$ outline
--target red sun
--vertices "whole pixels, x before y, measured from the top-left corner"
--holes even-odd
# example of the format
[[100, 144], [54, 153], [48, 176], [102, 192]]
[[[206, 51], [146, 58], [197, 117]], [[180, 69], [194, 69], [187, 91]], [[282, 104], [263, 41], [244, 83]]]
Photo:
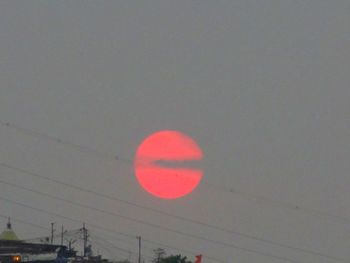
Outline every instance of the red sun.
[[198, 185], [201, 180], [203, 173], [200, 169], [196, 168], [196, 164], [202, 159], [203, 154], [200, 148], [194, 140], [188, 136], [178, 131], [165, 130], [154, 133], [145, 139], [140, 145], [137, 150], [134, 163], [136, 176], [141, 186], [148, 192], [155, 196], [165, 199], [174, 199], [185, 196], [193, 191]]

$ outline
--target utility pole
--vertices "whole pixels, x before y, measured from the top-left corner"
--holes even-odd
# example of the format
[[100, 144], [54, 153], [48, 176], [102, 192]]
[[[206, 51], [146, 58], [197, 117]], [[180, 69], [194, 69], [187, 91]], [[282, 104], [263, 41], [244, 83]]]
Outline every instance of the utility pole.
[[138, 238], [139, 248], [139, 253], [138, 251], [139, 256], [138, 259], [138, 263], [141, 263], [141, 236], [136, 237]]
[[63, 239], [64, 231], [64, 227], [62, 224], [61, 233], [61, 247], [63, 244]]
[[83, 256], [86, 257], [87, 243], [88, 236], [86, 226], [85, 228], [85, 223], [83, 223]]
[[72, 250], [72, 245], [78, 240], [73, 239], [69, 239], [68, 244], [69, 251], [70, 250]]
[[165, 253], [164, 249], [160, 248], [156, 248], [158, 249], [154, 249], [153, 252], [155, 253], [156, 263], [160, 263], [161, 259], [163, 258], [166, 253]]
[[54, 232], [55, 232], [54, 225], [56, 223], [52, 222], [51, 225], [51, 244], [53, 244]]

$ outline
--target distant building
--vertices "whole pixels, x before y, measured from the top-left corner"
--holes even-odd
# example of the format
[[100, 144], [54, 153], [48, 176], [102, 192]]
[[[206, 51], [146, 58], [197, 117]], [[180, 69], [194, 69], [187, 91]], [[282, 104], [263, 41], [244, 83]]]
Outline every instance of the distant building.
[[50, 244], [28, 243], [20, 240], [12, 228], [11, 223], [9, 219], [5, 229], [0, 235], [0, 263], [17, 263], [21, 262], [30, 263], [108, 263], [108, 260], [104, 259], [100, 256], [92, 256], [82, 257], [76, 256], [76, 251], [67, 248], [66, 246]]
[[72, 251], [68, 251], [66, 247], [64, 246], [48, 244], [42, 244], [28, 243], [21, 241], [12, 229], [11, 223], [9, 219], [6, 229], [0, 234], [0, 263], [15, 263], [19, 262], [34, 263], [64, 263], [68, 262], [68, 258], [75, 257], [75, 253], [72, 253]]

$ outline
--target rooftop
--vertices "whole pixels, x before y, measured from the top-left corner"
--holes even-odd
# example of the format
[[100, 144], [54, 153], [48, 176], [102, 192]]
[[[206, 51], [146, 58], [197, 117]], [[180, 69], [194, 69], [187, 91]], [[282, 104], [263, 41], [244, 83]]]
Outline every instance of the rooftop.
[[6, 240], [19, 241], [19, 239], [15, 232], [12, 230], [11, 221], [10, 223], [10, 219], [9, 217], [6, 229], [0, 234], [0, 240]]

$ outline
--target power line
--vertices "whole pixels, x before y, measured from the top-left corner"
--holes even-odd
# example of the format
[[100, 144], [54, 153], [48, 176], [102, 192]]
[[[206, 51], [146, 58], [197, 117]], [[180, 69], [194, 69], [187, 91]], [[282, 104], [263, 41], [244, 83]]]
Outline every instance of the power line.
[[[185, 235], [191, 237], [195, 239], [199, 239], [205, 241], [221, 246], [229, 247], [247, 252], [271, 258], [273, 258], [293, 263], [303, 263], [300, 261], [294, 260], [281, 256], [272, 255], [272, 254], [238, 246], [224, 242], [220, 241], [212, 240], [208, 238], [200, 237], [183, 232], [179, 231], [174, 231], [175, 233], [177, 232], [181, 235]], [[19, 206], [25, 207], [33, 210], [51, 215], [69, 220], [77, 222], [80, 222], [80, 220], [75, 219], [55, 213], [42, 209], [38, 208], [12, 200], [2, 196], [0, 196], [0, 199], [6, 202], [18, 205]], [[97, 228], [103, 229], [107, 231], [111, 231], [114, 232], [114, 230], [108, 229], [103, 227], [88, 223], [88, 224]], [[119, 233], [125, 235], [126, 235], [126, 234], [118, 232]]]
[[[193, 256], [198, 255], [198, 251], [190, 250], [176, 247], [165, 244], [162, 241], [162, 243], [150, 240], [146, 238], [143, 238], [143, 241], [147, 243], [148, 243], [161, 247], [163, 247], [175, 250], [180, 252], [184, 252], [193, 255]], [[225, 263], [227, 263], [227, 261], [224, 261], [220, 259], [206, 255], [205, 254], [205, 258], [212, 260], [216, 262]], [[125, 241], [119, 238], [113, 237], [113, 239], [114, 239], [118, 240], [126, 242]]]
[[[11, 221], [13, 221], [18, 222], [23, 224], [32, 226], [32, 227], [49, 231], [51, 230], [51, 228], [45, 227], [42, 226], [31, 222], [16, 218], [15, 218], [11, 216]], [[42, 239], [48, 238], [48, 235], [44, 236], [27, 239], [21, 239], [21, 241], [27, 242], [39, 240], [44, 240]], [[73, 236], [79, 231], [80, 233], [80, 230], [69, 230], [71, 231], [67, 231], [64, 233], [65, 237], [69, 236]], [[8, 216], [1, 214], [0, 213], [0, 217], [7, 219], [8, 219]], [[56, 237], [58, 237], [62, 234], [57, 234], [53, 236]]]
[[[122, 248], [117, 246], [113, 244], [108, 244], [110, 245], [104, 244], [103, 246], [105, 249], [108, 245], [110, 247], [108, 248], [113, 248], [118, 250], [122, 252], [127, 254], [128, 256], [131, 252], [131, 254], [135, 254], [134, 253], [127, 249]], [[95, 240], [91, 241], [90, 239], [90, 243], [93, 242], [99, 242]]]
[[[44, 227], [40, 225], [19, 219], [15, 218], [11, 216], [11, 220], [16, 221], [23, 224], [29, 225], [33, 227], [42, 229], [46, 230], [50, 230], [50, 228]], [[8, 219], [8, 216], [1, 214], [0, 213], [0, 217], [7, 219]]]
[[[144, 238], [143, 241], [148, 243], [158, 245], [156, 246], [161, 246], [179, 251], [181, 251], [189, 254], [196, 255], [198, 254], [197, 251], [193, 251], [180, 248], [153, 241]], [[43, 229], [48, 231], [51, 229], [49, 228], [26, 221], [17, 218], [11, 217], [11, 220], [18, 222], [38, 228]], [[223, 263], [227, 263], [228, 262], [212, 257], [208, 256], [204, 256], [207, 258], [217, 262]], [[110, 242], [96, 235], [92, 234], [90, 229], [90, 235], [94, 238], [98, 237], [97, 238], [106, 242], [108, 242], [112, 245], [115, 245]], [[45, 238], [46, 237], [37, 237], [39, 238], [28, 239], [23, 240], [29, 242], [27, 241], [37, 240]], [[76, 230], [72, 230], [68, 232], [72, 235], [75, 233], [80, 232], [80, 229]], [[7, 220], [8, 216], [1, 214], [0, 213], [0, 217], [1, 217]], [[124, 242], [127, 241], [119, 238], [113, 237], [113, 239], [116, 239], [120, 241]], [[133, 254], [135, 254], [136, 253], [125, 249], [123, 249], [126, 252]], [[109, 233], [112, 231], [108, 230], [108, 231], [104, 230], [105, 232]], [[130, 237], [128, 234], [127, 238], [132, 238], [131, 234]], [[118, 247], [121, 251], [122, 248]], [[120, 232], [116, 234], [120, 235]], [[112, 248], [118, 248], [116, 246]], [[67, 234], [66, 232], [65, 235]]]
[[[114, 259], [122, 260], [125, 259], [119, 256], [115, 256], [115, 253], [113, 253], [115, 249], [125, 253], [127, 252], [123, 250], [125, 249], [120, 248], [116, 246], [109, 246], [105, 244], [103, 244], [99, 241], [95, 240], [91, 240], [90, 243], [91, 244], [95, 247], [97, 247], [106, 252], [110, 255], [111, 259], [113, 256], [113, 260]], [[128, 255], [131, 253], [133, 254], [133, 252], [129, 252]]]
[[[77, 219], [72, 219], [74, 218], [69, 217], [53, 212], [48, 211], [44, 209], [38, 208], [28, 205], [15, 201], [9, 199], [5, 197], [1, 197], [0, 195], [0, 199], [1, 199], [7, 202], [33, 210], [43, 213], [53, 216], [65, 219], [65, 220], [74, 221], [72, 222], [82, 223], [82, 221]], [[125, 236], [130, 238], [134, 238], [135, 236], [133, 235], [120, 232], [103, 227], [96, 225], [88, 223], [89, 225], [102, 230], [109, 232], [111, 231], [120, 235]]]
[[[111, 256], [115, 254], [112, 253], [112, 249], [115, 249], [128, 255], [129, 256], [136, 253], [130, 250], [122, 248], [98, 236], [99, 235], [92, 234], [91, 230], [89, 228], [89, 241], [87, 241], [91, 244], [94, 244], [98, 246], [109, 253]], [[120, 259], [121, 260], [123, 258], [118, 257], [118, 259]]]
[[[74, 230], [66, 231], [62, 234], [64, 234], [64, 238], [67, 239], [67, 237], [73, 237], [77, 235], [77, 234], [81, 232], [80, 229], [78, 229]], [[47, 235], [45, 236], [37, 237], [28, 239], [24, 239], [23, 241], [28, 242], [30, 241], [43, 240], [49, 236]], [[56, 238], [61, 237], [62, 233], [58, 233], [60, 234], [54, 234], [54, 238]], [[51, 229], [46, 229], [49, 230]]]
[[204, 182], [208, 187], [219, 189], [225, 192], [227, 192], [241, 196], [242, 196], [247, 199], [251, 199], [259, 202], [263, 202], [280, 207], [287, 208], [285, 209], [293, 210], [296, 212], [303, 212], [312, 216], [314, 216], [319, 218], [335, 220], [338, 222], [346, 223], [350, 223], [350, 218], [349, 218], [342, 216], [336, 215], [326, 212], [298, 205], [288, 202], [287, 202], [271, 199], [261, 195], [253, 194], [240, 191], [232, 187], [219, 186], [217, 185], [208, 184]]
[[[175, 249], [175, 250], [184, 252], [195, 256], [198, 255], [198, 251], [191, 250], [179, 248], [162, 243], [157, 242], [149, 240], [144, 238], [143, 241], [146, 242], [162, 247], [168, 248], [171, 249]], [[203, 256], [203, 257], [214, 261], [223, 263], [227, 263], [227, 261], [221, 260], [210, 256], [204, 255]]]
[[[112, 248], [108, 248], [104, 245], [103, 245], [98, 241], [94, 240], [89, 242], [91, 243], [89, 244], [93, 245], [94, 248], [97, 247], [101, 249], [103, 251], [108, 253], [106, 254], [109, 254], [111, 260], [112, 258], [115, 259], [121, 260], [124, 259], [118, 256], [114, 256], [116, 255], [114, 254]], [[99, 254], [100, 254], [99, 249], [97, 249], [98, 253]], [[113, 248], [116, 249], [118, 250], [118, 248]]]
[[[81, 222], [81, 220], [76, 219], [59, 214], [45, 210], [45, 209], [38, 208], [25, 204], [15, 201], [11, 200], [7, 198], [3, 197], [0, 196], [0, 199], [5, 201], [6, 202], [10, 203], [33, 210], [38, 212], [43, 213], [60, 218], [74, 222], [82, 223]], [[90, 227], [102, 230], [108, 233], [115, 233], [113, 234], [124, 236], [133, 239], [135, 239], [135, 235], [129, 234], [128, 234], [104, 227], [97, 225], [89, 223], [87, 223]], [[209, 256], [205, 256], [208, 258], [210, 258], [214, 261], [221, 262], [223, 261], [217, 260]]]
[[[51, 141], [63, 145], [84, 153], [89, 153], [103, 159], [114, 160], [121, 161], [129, 163], [134, 163], [131, 159], [112, 154], [99, 151], [91, 147], [75, 143], [70, 141], [64, 140], [58, 137], [53, 136], [14, 124], [13, 123], [0, 120], [0, 125], [16, 131], [29, 136], [48, 141]], [[222, 191], [242, 196], [246, 198], [257, 200], [260, 202], [262, 201], [268, 204], [272, 204], [279, 207], [283, 207], [294, 211], [306, 213], [315, 216], [324, 218], [331, 219], [339, 220], [349, 222], [350, 219], [337, 215], [315, 209], [310, 208], [302, 206], [287, 202], [283, 202], [278, 200], [271, 199], [264, 196], [260, 196], [250, 193], [239, 191], [233, 188], [215, 185], [204, 182], [202, 183], [207, 186], [214, 189], [219, 189]], [[118, 201], [123, 202], [158, 213], [160, 213], [177, 218], [181, 220], [185, 220], [189, 221], [190, 219], [174, 215], [168, 214], [159, 210], [150, 208], [146, 208], [142, 206], [134, 204], [131, 202], [124, 200], [120, 200]], [[205, 226], [220, 230], [220, 227], [213, 226], [202, 222]], [[227, 232], [228, 230], [222, 230]]]
[[[105, 198], [112, 200], [121, 202], [144, 209], [153, 211], [154, 212], [182, 220], [199, 225], [200, 225], [227, 233], [231, 233], [232, 234], [272, 245], [297, 251], [304, 253], [311, 254], [330, 259], [343, 262], [348, 262], [348, 261], [324, 254], [319, 252], [306, 249], [283, 244], [277, 242], [262, 238], [240, 232], [231, 230], [216, 226], [208, 224], [203, 222], [182, 217], [177, 215], [173, 215], [159, 210], [143, 206], [127, 201], [104, 194], [88, 189], [84, 188], [74, 185], [66, 183], [44, 176], [19, 168], [2, 163], [0, 163], [0, 167], [1, 166], [27, 174], [47, 180], [69, 187], [85, 192], [86, 192]], [[77, 203], [73, 201], [58, 197], [52, 196], [46, 193], [44, 193], [25, 187], [10, 183], [0, 180], [0, 183], [10, 185], [29, 191], [48, 196], [52, 198], [60, 200], [68, 203], [86, 208], [128, 220], [147, 225], [153, 227], [160, 228], [167, 231], [178, 231], [147, 222], [141, 220], [132, 218], [122, 215], [100, 209], [82, 204]], [[179, 231], [187, 236], [188, 233]]]
[[[117, 238], [114, 234], [113, 236], [113, 240], [114, 240], [125, 243], [131, 244], [133, 246], [135, 245], [135, 241], [133, 238], [133, 241], [130, 237], [123, 239], [120, 237], [118, 236]], [[97, 234], [95, 234], [95, 229], [93, 230], [89, 229], [89, 233], [96, 237], [96, 235], [99, 239], [101, 237]]]
[[5, 122], [0, 120], [0, 125], [3, 126], [7, 127], [22, 133], [39, 139], [43, 139], [47, 141], [52, 141], [56, 143], [71, 147], [72, 148], [79, 151], [79, 152], [86, 153], [94, 154], [96, 156], [100, 158], [113, 160], [117, 160], [130, 161], [126, 159], [120, 159], [119, 156], [102, 152], [90, 147], [81, 145], [80, 144], [76, 144], [72, 142], [64, 140], [58, 137], [51, 136], [44, 133], [38, 132], [34, 130], [21, 127], [17, 125], [15, 125], [9, 122]]
[[90, 234], [91, 238], [94, 240], [98, 239], [98, 240], [102, 241], [107, 244], [108, 244], [109, 247], [115, 248], [125, 253], [130, 254], [130, 253], [135, 254], [135, 253], [130, 250], [119, 247], [112, 243], [94, 234], [95, 235], [91, 235], [91, 232]]
[[[94, 230], [92, 235], [91, 232], [93, 231], [89, 230], [90, 235], [93, 239], [97, 239], [108, 245], [110, 247], [120, 249], [125, 252], [130, 254], [130, 253], [135, 255], [138, 256], [138, 254], [129, 250], [122, 248], [119, 247], [115, 245], [112, 241], [108, 241], [107, 239], [100, 237], [97, 233], [96, 235]], [[154, 247], [146, 246], [143, 243], [142, 246], [144, 248], [152, 249]], [[116, 240], [124, 242], [126, 241], [119, 238], [115, 238], [114, 236], [113, 240]], [[134, 242], [132, 242], [133, 247], [135, 245], [137, 244]], [[145, 257], [144, 255], [144, 251], [143, 253], [143, 257]], [[131, 244], [131, 242], [127, 242], [130, 244]], [[149, 258], [151, 259], [150, 256]], [[143, 239], [142, 241], [144, 241]]]
[[27, 191], [33, 192], [37, 194], [41, 195], [55, 199], [75, 205], [81, 207], [96, 211], [102, 213], [106, 214], [110, 216], [123, 218], [123, 219], [150, 226], [157, 229], [161, 229], [170, 232], [185, 236], [192, 238], [201, 240], [228, 247], [235, 247], [235, 246], [225, 242], [213, 240], [203, 237], [173, 229], [159, 225], [147, 222], [139, 219], [135, 219], [130, 217], [118, 214], [112, 212], [97, 208], [91, 206], [78, 203], [77, 202], [58, 197], [45, 193], [38, 191], [26, 187], [15, 185], [17, 184], [8, 183], [0, 179], [0, 183], [4, 184], [23, 189]]
[[[129, 254], [133, 254], [138, 256], [137, 253], [135, 253], [129, 250], [122, 248], [121, 248], [118, 246], [117, 246], [112, 242], [100, 237], [99, 235], [93, 234], [91, 235], [92, 239], [96, 240], [97, 239], [103, 243], [105, 244], [103, 245], [109, 246], [111, 248], [115, 248]], [[146, 258], [152, 259], [151, 257], [145, 256], [144, 250], [141, 257]], [[146, 247], [143, 243], [142, 245], [143, 249], [145, 247], [151, 249], [151, 247], [147, 246]], [[88, 232], [91, 234], [91, 231]], [[144, 241], [143, 239], [142, 241]]]

